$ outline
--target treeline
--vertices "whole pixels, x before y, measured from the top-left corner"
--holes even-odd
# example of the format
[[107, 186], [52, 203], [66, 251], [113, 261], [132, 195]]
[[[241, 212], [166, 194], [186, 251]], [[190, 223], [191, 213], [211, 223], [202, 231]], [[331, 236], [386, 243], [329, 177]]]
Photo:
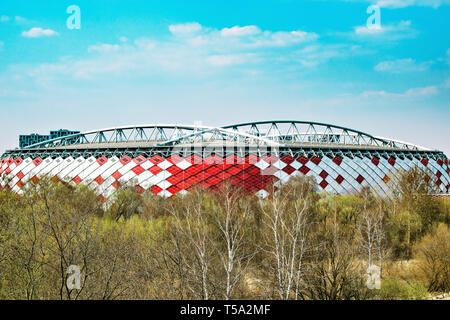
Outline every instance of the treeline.
[[[76, 186], [43, 178], [27, 185], [21, 197], [9, 192], [0, 192], [0, 299], [365, 299], [426, 298], [430, 292], [450, 292], [450, 213], [448, 200], [430, 197], [435, 188], [420, 169], [402, 172], [395, 186], [396, 193], [389, 198], [381, 198], [365, 189], [354, 195], [319, 194], [314, 179], [307, 177], [294, 177], [286, 184], [272, 190], [267, 199], [259, 199], [227, 184], [215, 193], [193, 188], [187, 195], [164, 199], [147, 192], [139, 195], [132, 187], [123, 187], [107, 205], [100, 203], [93, 191], [84, 186]], [[380, 267], [381, 289], [369, 289], [367, 269], [372, 265]], [[68, 284], [68, 268], [73, 265], [79, 266], [81, 278], [79, 290]]]

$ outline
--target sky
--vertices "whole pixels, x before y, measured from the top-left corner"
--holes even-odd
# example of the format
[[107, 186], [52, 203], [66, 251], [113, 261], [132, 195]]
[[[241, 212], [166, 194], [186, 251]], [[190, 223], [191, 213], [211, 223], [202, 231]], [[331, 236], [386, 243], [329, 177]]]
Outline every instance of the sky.
[[[0, 152], [18, 147], [18, 134], [47, 133], [51, 130], [63, 128], [83, 131], [124, 125], [166, 123], [191, 124], [201, 122], [205, 125], [216, 126], [260, 120], [295, 120], [324, 122], [352, 128], [378, 136], [400, 140], [443, 151], [450, 157], [450, 0], [274, 0], [220, 1], [86, 0], [56, 1], [0, 0]], [[80, 9], [79, 19], [67, 8], [72, 5]], [[68, 28], [79, 22], [80, 28]], [[373, 18], [378, 11], [380, 20]]]

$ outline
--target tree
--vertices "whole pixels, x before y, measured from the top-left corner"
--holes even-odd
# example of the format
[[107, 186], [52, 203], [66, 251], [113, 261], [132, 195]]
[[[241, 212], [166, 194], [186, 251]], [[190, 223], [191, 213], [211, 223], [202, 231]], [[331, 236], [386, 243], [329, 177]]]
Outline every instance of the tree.
[[420, 272], [424, 278], [428, 285], [428, 290], [438, 292], [446, 292], [450, 291], [450, 228], [444, 224], [440, 224], [432, 233], [425, 236], [414, 248], [415, 254], [415, 259], [417, 259]]
[[220, 190], [215, 195], [219, 206], [212, 211], [216, 226], [223, 241], [224, 245], [216, 246], [216, 250], [220, 257], [226, 276], [225, 293], [224, 295], [226, 300], [230, 299], [235, 288], [240, 281], [244, 272], [247, 270], [249, 263], [256, 253], [256, 251], [249, 253], [245, 253], [245, 246], [249, 241], [248, 236], [245, 232], [245, 228], [250, 222], [250, 205], [245, 196], [242, 190], [237, 189], [231, 185], [227, 184], [222, 186]]
[[298, 299], [300, 281], [302, 276], [304, 265], [304, 257], [309, 247], [307, 240], [310, 224], [312, 199], [315, 193], [315, 186], [312, 180], [308, 178], [296, 177], [287, 184], [280, 187], [278, 191], [273, 190], [268, 200], [261, 200], [261, 207], [264, 217], [264, 223], [267, 230], [263, 248], [269, 255], [277, 281], [279, 299], [283, 300], [290, 299], [293, 292]]

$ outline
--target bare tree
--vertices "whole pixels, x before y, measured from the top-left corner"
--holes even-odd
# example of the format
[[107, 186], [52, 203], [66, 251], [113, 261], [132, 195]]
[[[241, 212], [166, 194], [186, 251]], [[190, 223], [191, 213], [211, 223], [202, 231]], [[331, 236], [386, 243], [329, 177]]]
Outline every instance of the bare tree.
[[213, 215], [221, 237], [226, 245], [224, 250], [221, 245], [215, 248], [220, 257], [226, 275], [225, 294], [225, 299], [229, 301], [236, 286], [240, 281], [250, 262], [256, 253], [256, 251], [245, 253], [245, 246], [249, 240], [244, 231], [249, 222], [250, 212], [250, 207], [244, 196], [243, 192], [229, 185], [224, 185], [217, 195], [219, 204], [219, 208], [213, 210]]
[[190, 194], [185, 197], [181, 207], [172, 206], [168, 208], [169, 212], [173, 216], [175, 229], [174, 236], [182, 238], [183, 252], [182, 258], [183, 260], [183, 265], [187, 268], [189, 277], [187, 279], [186, 283], [193, 296], [197, 296], [198, 286], [200, 289], [201, 294], [200, 298], [206, 300], [210, 299], [209, 284], [209, 275], [211, 266], [212, 242], [210, 235], [210, 227], [208, 221], [208, 213], [203, 209], [204, 193], [202, 190], [193, 190]]
[[278, 293], [281, 300], [289, 300], [294, 289], [296, 299], [298, 297], [299, 287], [302, 273], [304, 256], [307, 249], [307, 238], [309, 227], [309, 211], [310, 201], [308, 193], [311, 191], [311, 182], [304, 179], [298, 179], [283, 187], [277, 192], [272, 192], [270, 200], [261, 200], [261, 207], [263, 212], [265, 225], [269, 232], [266, 237], [264, 250], [270, 254], [275, 262], [274, 266], [278, 287]]

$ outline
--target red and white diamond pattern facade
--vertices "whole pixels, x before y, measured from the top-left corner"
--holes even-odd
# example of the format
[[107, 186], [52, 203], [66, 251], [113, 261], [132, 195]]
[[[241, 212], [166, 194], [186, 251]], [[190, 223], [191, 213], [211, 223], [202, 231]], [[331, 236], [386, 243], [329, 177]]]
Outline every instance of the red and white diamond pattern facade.
[[223, 157], [212, 155], [202, 157], [195, 154], [185, 157], [174, 154], [168, 157], [157, 155], [148, 157], [141, 155], [133, 158], [129, 156], [120, 157], [72, 157], [2, 158], [0, 168], [0, 190], [11, 190], [21, 195], [25, 184], [42, 176], [55, 177], [61, 180], [68, 181], [74, 185], [84, 184], [94, 189], [102, 201], [108, 198], [122, 185], [133, 184], [139, 193], [147, 190], [164, 197], [187, 192], [194, 186], [201, 186], [206, 188], [215, 189], [225, 182], [240, 186], [249, 192], [265, 197], [272, 185], [287, 182], [291, 176], [304, 175], [314, 177], [322, 190], [335, 193], [357, 193], [362, 187], [367, 186], [381, 194], [389, 194], [390, 179], [397, 179], [396, 172], [417, 166], [431, 173], [431, 178], [443, 193], [448, 193], [450, 189], [450, 169], [448, 160], [425, 158], [387, 158], [372, 156], [351, 158], [346, 156], [302, 156], [294, 157], [290, 155], [279, 156], [271, 155], [263, 157], [252, 155], [241, 157], [234, 155]]

